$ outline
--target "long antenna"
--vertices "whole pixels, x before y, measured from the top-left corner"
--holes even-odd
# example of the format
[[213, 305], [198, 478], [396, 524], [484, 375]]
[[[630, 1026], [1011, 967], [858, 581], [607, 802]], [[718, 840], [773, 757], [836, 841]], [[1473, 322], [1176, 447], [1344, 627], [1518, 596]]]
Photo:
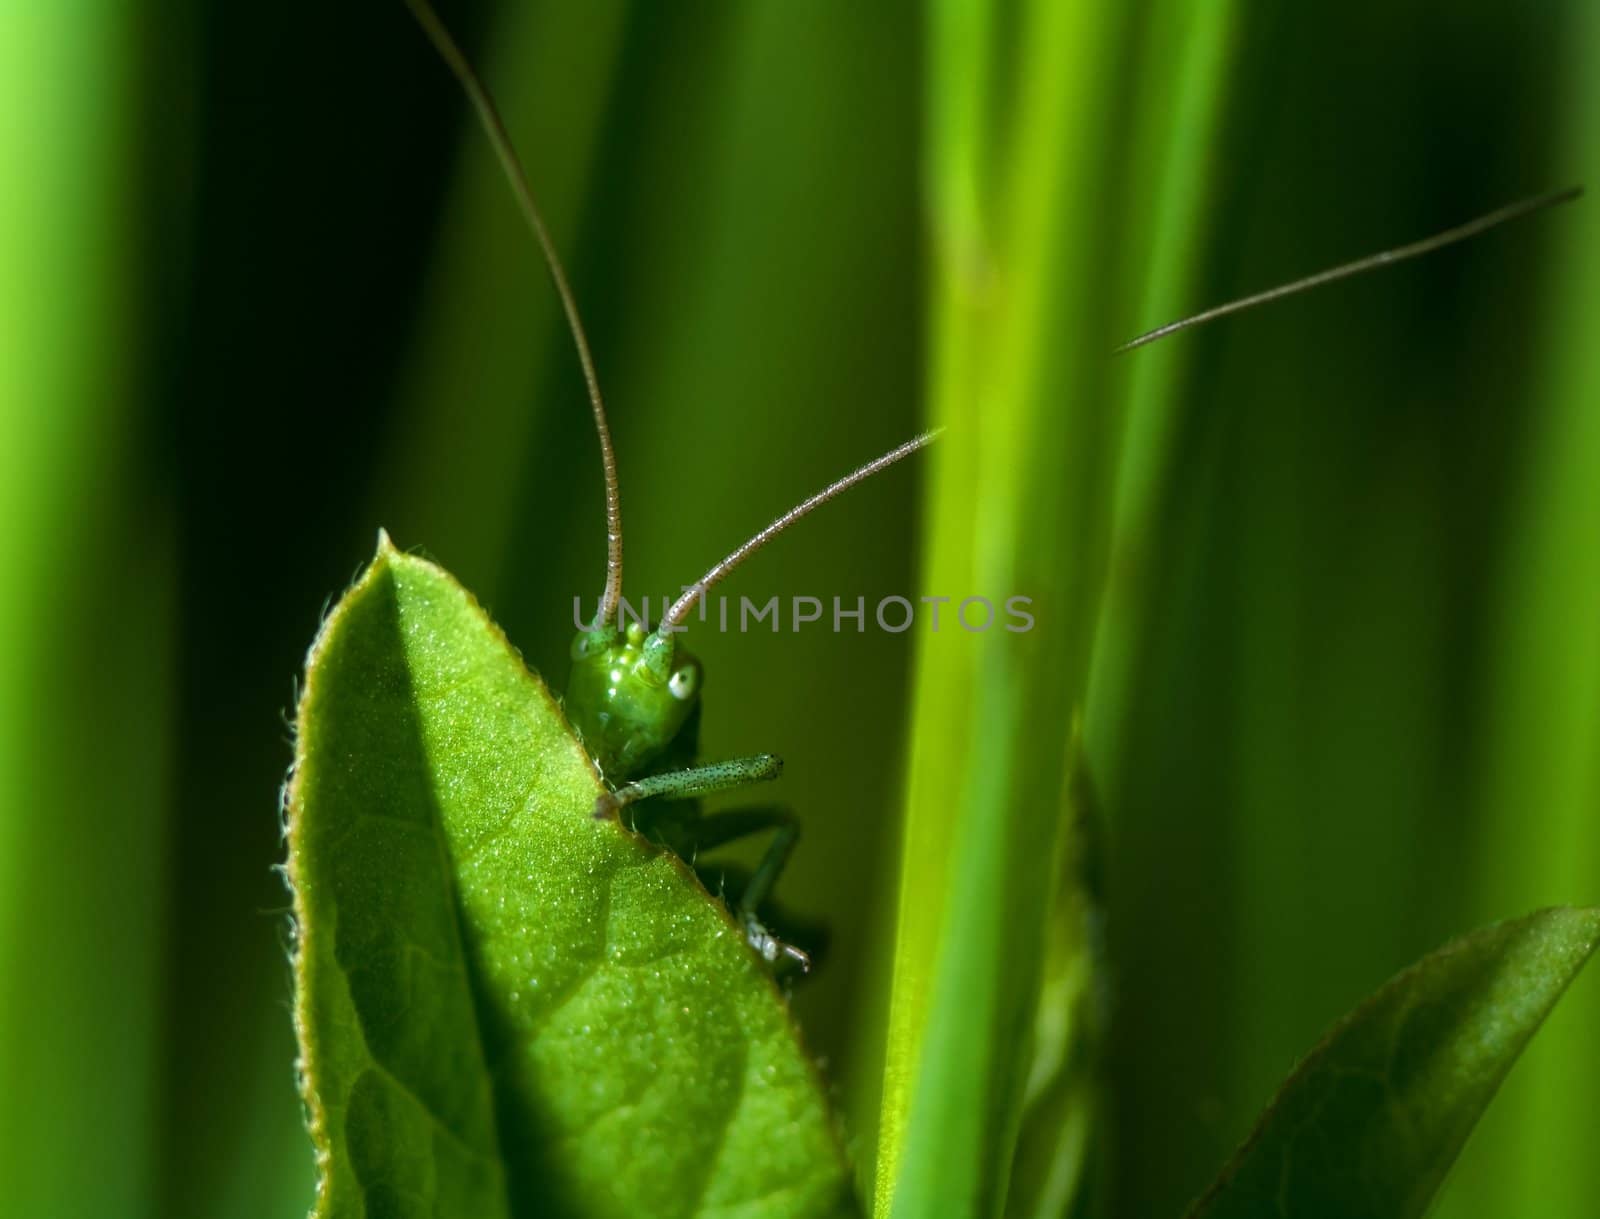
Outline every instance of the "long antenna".
[[1292, 282], [1223, 304], [1147, 332], [1114, 348], [1113, 354], [1122, 354], [1174, 334], [1241, 311], [1379, 268], [1420, 256], [1468, 239], [1503, 224], [1576, 199], [1583, 194], [1583, 186], [1573, 187], [1519, 200], [1455, 227], [1426, 238], [1322, 271]]
[[407, 6], [466, 93], [480, 119], [522, 211], [539, 244], [562, 305], [573, 338], [585, 380], [602, 453], [605, 487], [607, 526], [607, 576], [599, 611], [598, 625], [610, 625], [616, 616], [621, 593], [622, 571], [622, 531], [618, 473], [608, 422], [591, 353], [572, 292], [526, 175], [492, 97], [428, 0], [406, 0]]
[[939, 434], [939, 428], [917, 436], [858, 468], [805, 500], [776, 519], [711, 568], [672, 605], [662, 619], [659, 630], [664, 633], [681, 628], [689, 614], [710, 588], [717, 584], [753, 554], [790, 526], [833, 498], [931, 443]]

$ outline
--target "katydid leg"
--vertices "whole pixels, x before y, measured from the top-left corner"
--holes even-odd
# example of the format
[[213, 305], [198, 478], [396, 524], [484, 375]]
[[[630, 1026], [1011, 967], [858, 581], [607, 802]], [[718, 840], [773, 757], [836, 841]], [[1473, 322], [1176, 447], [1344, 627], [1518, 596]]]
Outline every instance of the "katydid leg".
[[773, 754], [760, 754], [645, 777], [603, 794], [597, 800], [593, 816], [603, 819], [636, 802], [647, 799], [683, 800], [778, 779], [782, 770], [782, 759]]
[[811, 960], [804, 951], [772, 934], [758, 919], [757, 910], [765, 902], [794, 849], [800, 834], [799, 820], [791, 810], [780, 806], [762, 806], [707, 815], [696, 824], [696, 848], [706, 850], [770, 829], [774, 831], [773, 837], [738, 902], [736, 909], [752, 948], [771, 964], [781, 956], [794, 961], [804, 970], [809, 971]]

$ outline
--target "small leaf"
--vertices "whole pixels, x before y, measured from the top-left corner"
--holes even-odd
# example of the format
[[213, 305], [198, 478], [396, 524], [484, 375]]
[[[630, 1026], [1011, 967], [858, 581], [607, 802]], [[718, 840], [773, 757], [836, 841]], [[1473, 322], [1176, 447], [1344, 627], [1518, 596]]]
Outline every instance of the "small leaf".
[[830, 1216], [852, 1212], [848, 1174], [814, 1069], [799, 1043], [784, 1001], [727, 913], [679, 859], [592, 815], [599, 780], [553, 699], [468, 595], [439, 567], [395, 552], [385, 539], [373, 564], [333, 611], [312, 651], [299, 715], [296, 769], [290, 797], [289, 868], [297, 918], [296, 1009], [304, 1092], [321, 1175], [316, 1215], [512, 1219], [517, 1216]]
[[1600, 940], [1600, 909], [1549, 909], [1457, 939], [1397, 976], [1346, 1018], [1293, 1072], [1253, 1133], [1213, 1187], [1190, 1211], [1190, 1219], [1317, 1219], [1406, 1219], [1423, 1214], [1469, 1133], [1514, 1061]]

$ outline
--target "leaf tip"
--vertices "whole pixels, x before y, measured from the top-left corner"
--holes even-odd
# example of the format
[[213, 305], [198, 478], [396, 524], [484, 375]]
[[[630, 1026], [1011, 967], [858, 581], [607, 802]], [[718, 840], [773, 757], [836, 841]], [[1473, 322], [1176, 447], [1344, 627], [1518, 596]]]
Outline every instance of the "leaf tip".
[[1581, 966], [1600, 946], [1600, 906], [1560, 906], [1541, 910], [1534, 916], [1564, 938], [1576, 957], [1575, 967]]
[[1567, 907], [1566, 914], [1578, 924], [1583, 927], [1593, 936], [1600, 937], [1600, 906]]

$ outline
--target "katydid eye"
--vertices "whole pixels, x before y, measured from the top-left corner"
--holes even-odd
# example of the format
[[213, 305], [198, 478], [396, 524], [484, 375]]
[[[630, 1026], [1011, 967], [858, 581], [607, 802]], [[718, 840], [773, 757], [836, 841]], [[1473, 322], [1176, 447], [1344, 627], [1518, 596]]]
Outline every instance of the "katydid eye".
[[697, 666], [684, 666], [671, 674], [668, 683], [668, 689], [675, 698], [681, 701], [687, 701], [696, 694], [699, 682], [699, 671]]

